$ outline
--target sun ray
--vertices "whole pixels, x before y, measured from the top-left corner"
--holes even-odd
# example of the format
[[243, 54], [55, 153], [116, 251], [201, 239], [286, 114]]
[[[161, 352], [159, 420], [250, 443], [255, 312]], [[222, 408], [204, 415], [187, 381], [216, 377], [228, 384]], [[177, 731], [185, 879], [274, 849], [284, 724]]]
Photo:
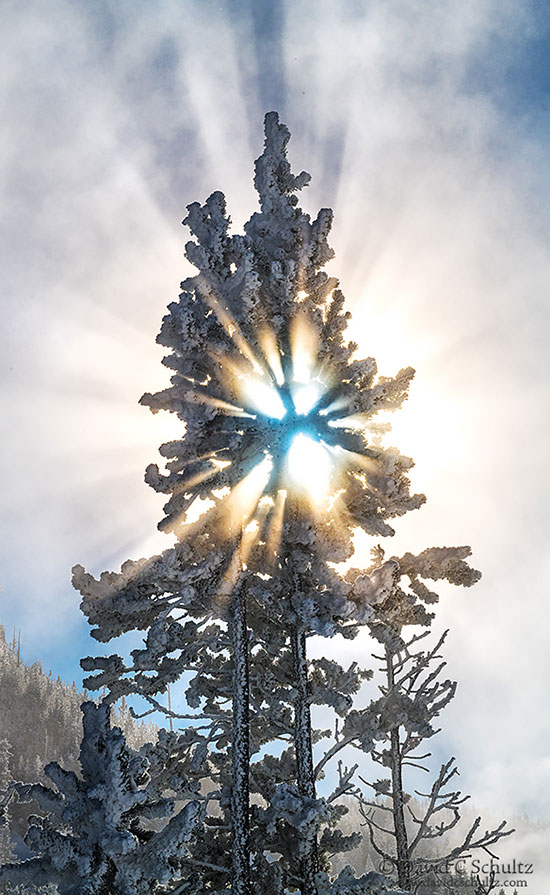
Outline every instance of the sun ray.
[[273, 500], [268, 497], [262, 497], [255, 508], [255, 514], [249, 523], [243, 527], [241, 542], [242, 546], [241, 551], [243, 564], [246, 565], [251, 551], [256, 544], [262, 540], [266, 524], [274, 505]]
[[[345, 411], [349, 406], [349, 401], [343, 396], [339, 396], [319, 411], [322, 416], [326, 416], [331, 414], [335, 414], [341, 411]], [[336, 419], [343, 419], [343, 417], [339, 417]]]
[[248, 405], [267, 416], [276, 419], [282, 419], [285, 415], [287, 411], [279, 392], [266, 382], [254, 377], [246, 379], [243, 385], [243, 393]]
[[290, 335], [293, 381], [301, 383], [307, 383], [315, 377], [316, 360], [318, 356], [318, 339], [316, 331], [304, 314], [298, 314], [293, 319], [291, 323]]
[[250, 472], [233, 487], [224, 502], [224, 511], [231, 516], [234, 524], [248, 524], [253, 514], [269, 480], [273, 466], [273, 459], [267, 454], [258, 462]]
[[211, 292], [206, 297], [206, 301], [210, 308], [216, 315], [222, 326], [233, 341], [240, 352], [249, 362], [256, 372], [260, 372], [262, 368], [261, 365], [255, 356], [246, 339], [242, 333], [238, 324], [229, 312]]
[[268, 328], [264, 328], [258, 335], [258, 341], [262, 349], [268, 367], [275, 379], [277, 385], [282, 386], [285, 380], [279, 351], [275, 335], [272, 330]]
[[239, 541], [232, 553], [230, 561], [219, 583], [217, 595], [214, 601], [214, 606], [219, 606], [231, 599], [237, 584], [243, 572], [243, 567], [241, 542]]
[[270, 417], [279, 419], [284, 416], [286, 410], [280, 394], [271, 377], [261, 367], [259, 374], [255, 369], [253, 373], [246, 365], [224, 357], [220, 362], [230, 385], [238, 400], [242, 402], [244, 408], [243, 412], [252, 411], [254, 416], [259, 412]]
[[203, 470], [194, 474], [187, 479], [185, 479], [181, 486], [182, 491], [188, 491], [218, 474], [220, 470], [220, 467], [216, 465], [215, 468]]
[[188, 396], [197, 403], [205, 404], [219, 409], [237, 417], [242, 417], [251, 416], [243, 408], [222, 399], [210, 396], [206, 393], [195, 390], [188, 393]]
[[268, 560], [274, 561], [275, 557], [279, 553], [281, 541], [286, 501], [287, 499], [287, 491], [283, 489], [279, 489], [276, 496], [272, 513], [269, 518], [269, 523], [266, 541], [266, 548]]

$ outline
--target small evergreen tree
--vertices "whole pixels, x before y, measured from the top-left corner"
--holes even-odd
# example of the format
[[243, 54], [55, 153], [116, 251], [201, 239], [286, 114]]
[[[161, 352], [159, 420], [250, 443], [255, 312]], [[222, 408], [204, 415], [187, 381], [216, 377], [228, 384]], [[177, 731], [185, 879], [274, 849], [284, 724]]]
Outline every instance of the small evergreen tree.
[[109, 706], [83, 702], [83, 736], [80, 752], [80, 775], [64, 770], [56, 761], [46, 765], [45, 773], [56, 789], [39, 784], [14, 784], [19, 799], [36, 801], [43, 814], [32, 817], [25, 841], [38, 856], [16, 864], [7, 864], [0, 868], [0, 880], [15, 884], [56, 885], [60, 895], [141, 895], [168, 891], [165, 887], [180, 877], [179, 861], [186, 857], [190, 840], [198, 834], [201, 817], [200, 801], [190, 801], [158, 832], [151, 830], [147, 822], [173, 813], [174, 805], [171, 800], [159, 799], [148, 790], [147, 759], [127, 747], [121, 729], [110, 727]]

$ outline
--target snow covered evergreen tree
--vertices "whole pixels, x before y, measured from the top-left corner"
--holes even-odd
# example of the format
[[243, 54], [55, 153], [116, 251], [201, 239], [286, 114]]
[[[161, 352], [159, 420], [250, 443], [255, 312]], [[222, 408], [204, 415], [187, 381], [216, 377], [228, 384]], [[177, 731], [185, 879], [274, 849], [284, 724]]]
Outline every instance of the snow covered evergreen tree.
[[[215, 824], [208, 863], [219, 866], [220, 855], [232, 853], [222, 831], [232, 824], [233, 891], [247, 893], [249, 864], [264, 887], [271, 878], [274, 892], [289, 884], [310, 895], [321, 886], [320, 830], [335, 823], [338, 811], [316, 797], [310, 712], [311, 698], [346, 711], [365, 674], [357, 669], [318, 668], [316, 677], [328, 680], [312, 696], [306, 652], [307, 636], [345, 631], [351, 637], [370, 610], [330, 565], [352, 555], [352, 531], [359, 526], [372, 535], [393, 534], [388, 520], [422, 504], [423, 495], [410, 496], [407, 473], [413, 462], [366, 435], [377, 411], [395, 409], [404, 401], [413, 370], [403, 370], [393, 379], [377, 378], [374, 359], [354, 360], [356, 345], [342, 339], [348, 318], [337, 281], [321, 269], [333, 254], [326, 241], [333, 214], [324, 208], [313, 222], [298, 206], [297, 193], [309, 181], [309, 174], [292, 175], [285, 153], [290, 133], [272, 112], [266, 116], [266, 149], [255, 165], [260, 209], [245, 226], [245, 235], [230, 235], [223, 194], [215, 192], [203, 206], [193, 203], [185, 220], [194, 236], [185, 253], [200, 272], [183, 283], [179, 302], [171, 305], [157, 341], [171, 350], [164, 363], [174, 371], [170, 388], [141, 400], [155, 412], [163, 408], [178, 414], [185, 426], [184, 438], [161, 447], [168, 473], [149, 466], [145, 480], [169, 498], [160, 529], [176, 534], [176, 546], [149, 560], [124, 565], [120, 574], [106, 573], [97, 581], [76, 566], [74, 578], [96, 638], [105, 641], [134, 628], [148, 631], [144, 650], [136, 650], [129, 666], [118, 656], [84, 660], [84, 668], [100, 672], [86, 682], [91, 687], [108, 686], [112, 701], [126, 693], [141, 693], [158, 709], [157, 694], [189, 671], [196, 673], [185, 695], [204, 725], [186, 728], [189, 753], [202, 755], [201, 772], [219, 783], [218, 807], [224, 823]], [[262, 844], [255, 844], [249, 862], [248, 789], [250, 754], [281, 737], [292, 745], [287, 758], [257, 763], [262, 786], [252, 784], [268, 805], [255, 811], [256, 836], [268, 836], [275, 861], [266, 861]], [[357, 719], [357, 742], [370, 749], [373, 737], [366, 719]], [[210, 501], [210, 509], [194, 522], [188, 519], [190, 507], [199, 499]], [[232, 766], [220, 752], [222, 744], [231, 746]], [[328, 496], [339, 495], [329, 508]]]
[[[110, 727], [109, 706], [87, 702], [82, 705], [84, 730], [80, 753], [80, 775], [63, 769], [57, 762], [48, 763], [44, 772], [57, 789], [39, 784], [12, 784], [20, 800], [35, 800], [43, 813], [32, 817], [25, 841], [38, 856], [16, 864], [6, 864], [0, 868], [0, 880], [13, 884], [56, 885], [60, 895], [146, 895], [171, 891], [171, 883], [179, 879], [181, 865], [188, 856], [190, 841], [199, 835], [203, 808], [198, 800], [191, 800], [175, 815], [173, 801], [158, 797], [149, 788], [148, 761], [142, 756], [127, 747], [121, 729]], [[168, 823], [159, 831], [151, 830], [150, 821], [172, 815]]]

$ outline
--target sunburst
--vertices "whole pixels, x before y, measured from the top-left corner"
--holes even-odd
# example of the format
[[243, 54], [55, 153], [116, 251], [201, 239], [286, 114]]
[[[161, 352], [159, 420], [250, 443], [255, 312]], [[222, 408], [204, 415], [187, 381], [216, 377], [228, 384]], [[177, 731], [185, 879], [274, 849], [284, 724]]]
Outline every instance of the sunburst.
[[[195, 460], [202, 466], [194, 475], [186, 477], [182, 486], [189, 498], [178, 522], [181, 538], [190, 537], [200, 528], [211, 526], [214, 518], [222, 519], [228, 542], [233, 541], [241, 563], [245, 563], [252, 544], [262, 541], [269, 564], [278, 554], [289, 496], [295, 508], [318, 519], [329, 514], [335, 524], [349, 525], [349, 519], [342, 498], [346, 491], [346, 477], [359, 477], [368, 488], [368, 470], [380, 475], [380, 447], [369, 444], [367, 437], [371, 414], [356, 413], [359, 393], [348, 384], [340, 388], [336, 373], [325, 360], [321, 361], [315, 330], [303, 312], [293, 319], [288, 329], [287, 352], [282, 349], [274, 332], [266, 327], [254, 340], [254, 351], [226, 311], [219, 313], [219, 306], [212, 305], [219, 321], [233, 342], [234, 353], [229, 356], [211, 355], [212, 373], [207, 381], [186, 395], [201, 405], [210, 406], [227, 420], [227, 444], [218, 444]], [[231, 438], [237, 432], [240, 437], [238, 456], [232, 456]], [[200, 501], [203, 485], [208, 487], [211, 499]], [[228, 570], [228, 577], [233, 578], [233, 561]]]
[[257, 160], [255, 184], [259, 192], [261, 212], [253, 214], [242, 235], [230, 236], [223, 193], [213, 193], [203, 206], [193, 203], [185, 220], [195, 240], [186, 244], [186, 255], [200, 272], [184, 281], [179, 301], [170, 305], [157, 340], [172, 352], [163, 361], [174, 372], [169, 389], [141, 398], [154, 412], [163, 409], [175, 412], [186, 428], [180, 439], [162, 446], [161, 455], [167, 459], [165, 475], [155, 465], [148, 468], [146, 479], [156, 490], [169, 496], [159, 528], [192, 545], [199, 534], [203, 550], [220, 549], [227, 557], [238, 551], [243, 564], [248, 542], [261, 547], [268, 565], [287, 553], [289, 545], [281, 549], [285, 527], [295, 513], [319, 526], [330, 526], [334, 542], [351, 544], [351, 532], [358, 527], [377, 537], [394, 533], [387, 520], [422, 504], [423, 496], [410, 494], [407, 472], [413, 462], [394, 449], [383, 447], [374, 418], [379, 412], [395, 410], [406, 398], [413, 370], [401, 370], [394, 379], [377, 378], [374, 359], [355, 359], [356, 345], [342, 338], [350, 317], [336, 279], [321, 270], [333, 254], [327, 242], [332, 216], [330, 210], [322, 208], [314, 222], [298, 208], [296, 192], [308, 182], [309, 174], [292, 175], [284, 150], [290, 134], [273, 112], [266, 116], [266, 142], [263, 155]]

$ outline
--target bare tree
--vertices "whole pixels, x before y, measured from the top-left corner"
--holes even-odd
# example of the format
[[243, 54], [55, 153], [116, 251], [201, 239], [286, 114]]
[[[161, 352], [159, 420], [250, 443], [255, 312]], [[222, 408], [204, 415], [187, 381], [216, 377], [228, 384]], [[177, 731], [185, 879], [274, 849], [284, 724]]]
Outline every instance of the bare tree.
[[[384, 552], [379, 548], [374, 551], [373, 575], [384, 568], [392, 570], [393, 584], [376, 606], [370, 630], [385, 650], [374, 657], [383, 663], [381, 670], [385, 682], [380, 685], [381, 698], [372, 707], [378, 717], [381, 740], [372, 751], [372, 758], [383, 767], [389, 769], [389, 776], [366, 784], [374, 791], [374, 800], [356, 791], [373, 850], [386, 862], [394, 867], [400, 885], [407, 889], [414, 888], [431, 866], [454, 860], [476, 848], [487, 849], [512, 832], [503, 821], [495, 830], [480, 832], [481, 817], [477, 817], [464, 833], [460, 842], [434, 857], [426, 856], [426, 846], [438, 841], [456, 827], [461, 818], [461, 807], [468, 798], [450, 786], [458, 771], [453, 758], [442, 764], [429, 789], [415, 792], [423, 801], [414, 803], [404, 787], [404, 774], [409, 767], [430, 773], [426, 761], [432, 753], [424, 750], [424, 743], [439, 732], [433, 723], [456, 694], [456, 682], [442, 677], [446, 664], [440, 652], [449, 632], [444, 632], [428, 651], [418, 648], [431, 633], [427, 629], [405, 639], [402, 635], [405, 626], [428, 626], [434, 616], [424, 607], [437, 601], [438, 595], [426, 587], [425, 579], [446, 579], [452, 583], [470, 586], [481, 576], [465, 562], [471, 549], [462, 548], [431, 548], [416, 556], [410, 554], [384, 562]], [[392, 837], [394, 848], [391, 852], [380, 843], [380, 834]], [[357, 581], [362, 576], [353, 570], [349, 576]], [[380, 823], [379, 812], [386, 815], [387, 823]]]

